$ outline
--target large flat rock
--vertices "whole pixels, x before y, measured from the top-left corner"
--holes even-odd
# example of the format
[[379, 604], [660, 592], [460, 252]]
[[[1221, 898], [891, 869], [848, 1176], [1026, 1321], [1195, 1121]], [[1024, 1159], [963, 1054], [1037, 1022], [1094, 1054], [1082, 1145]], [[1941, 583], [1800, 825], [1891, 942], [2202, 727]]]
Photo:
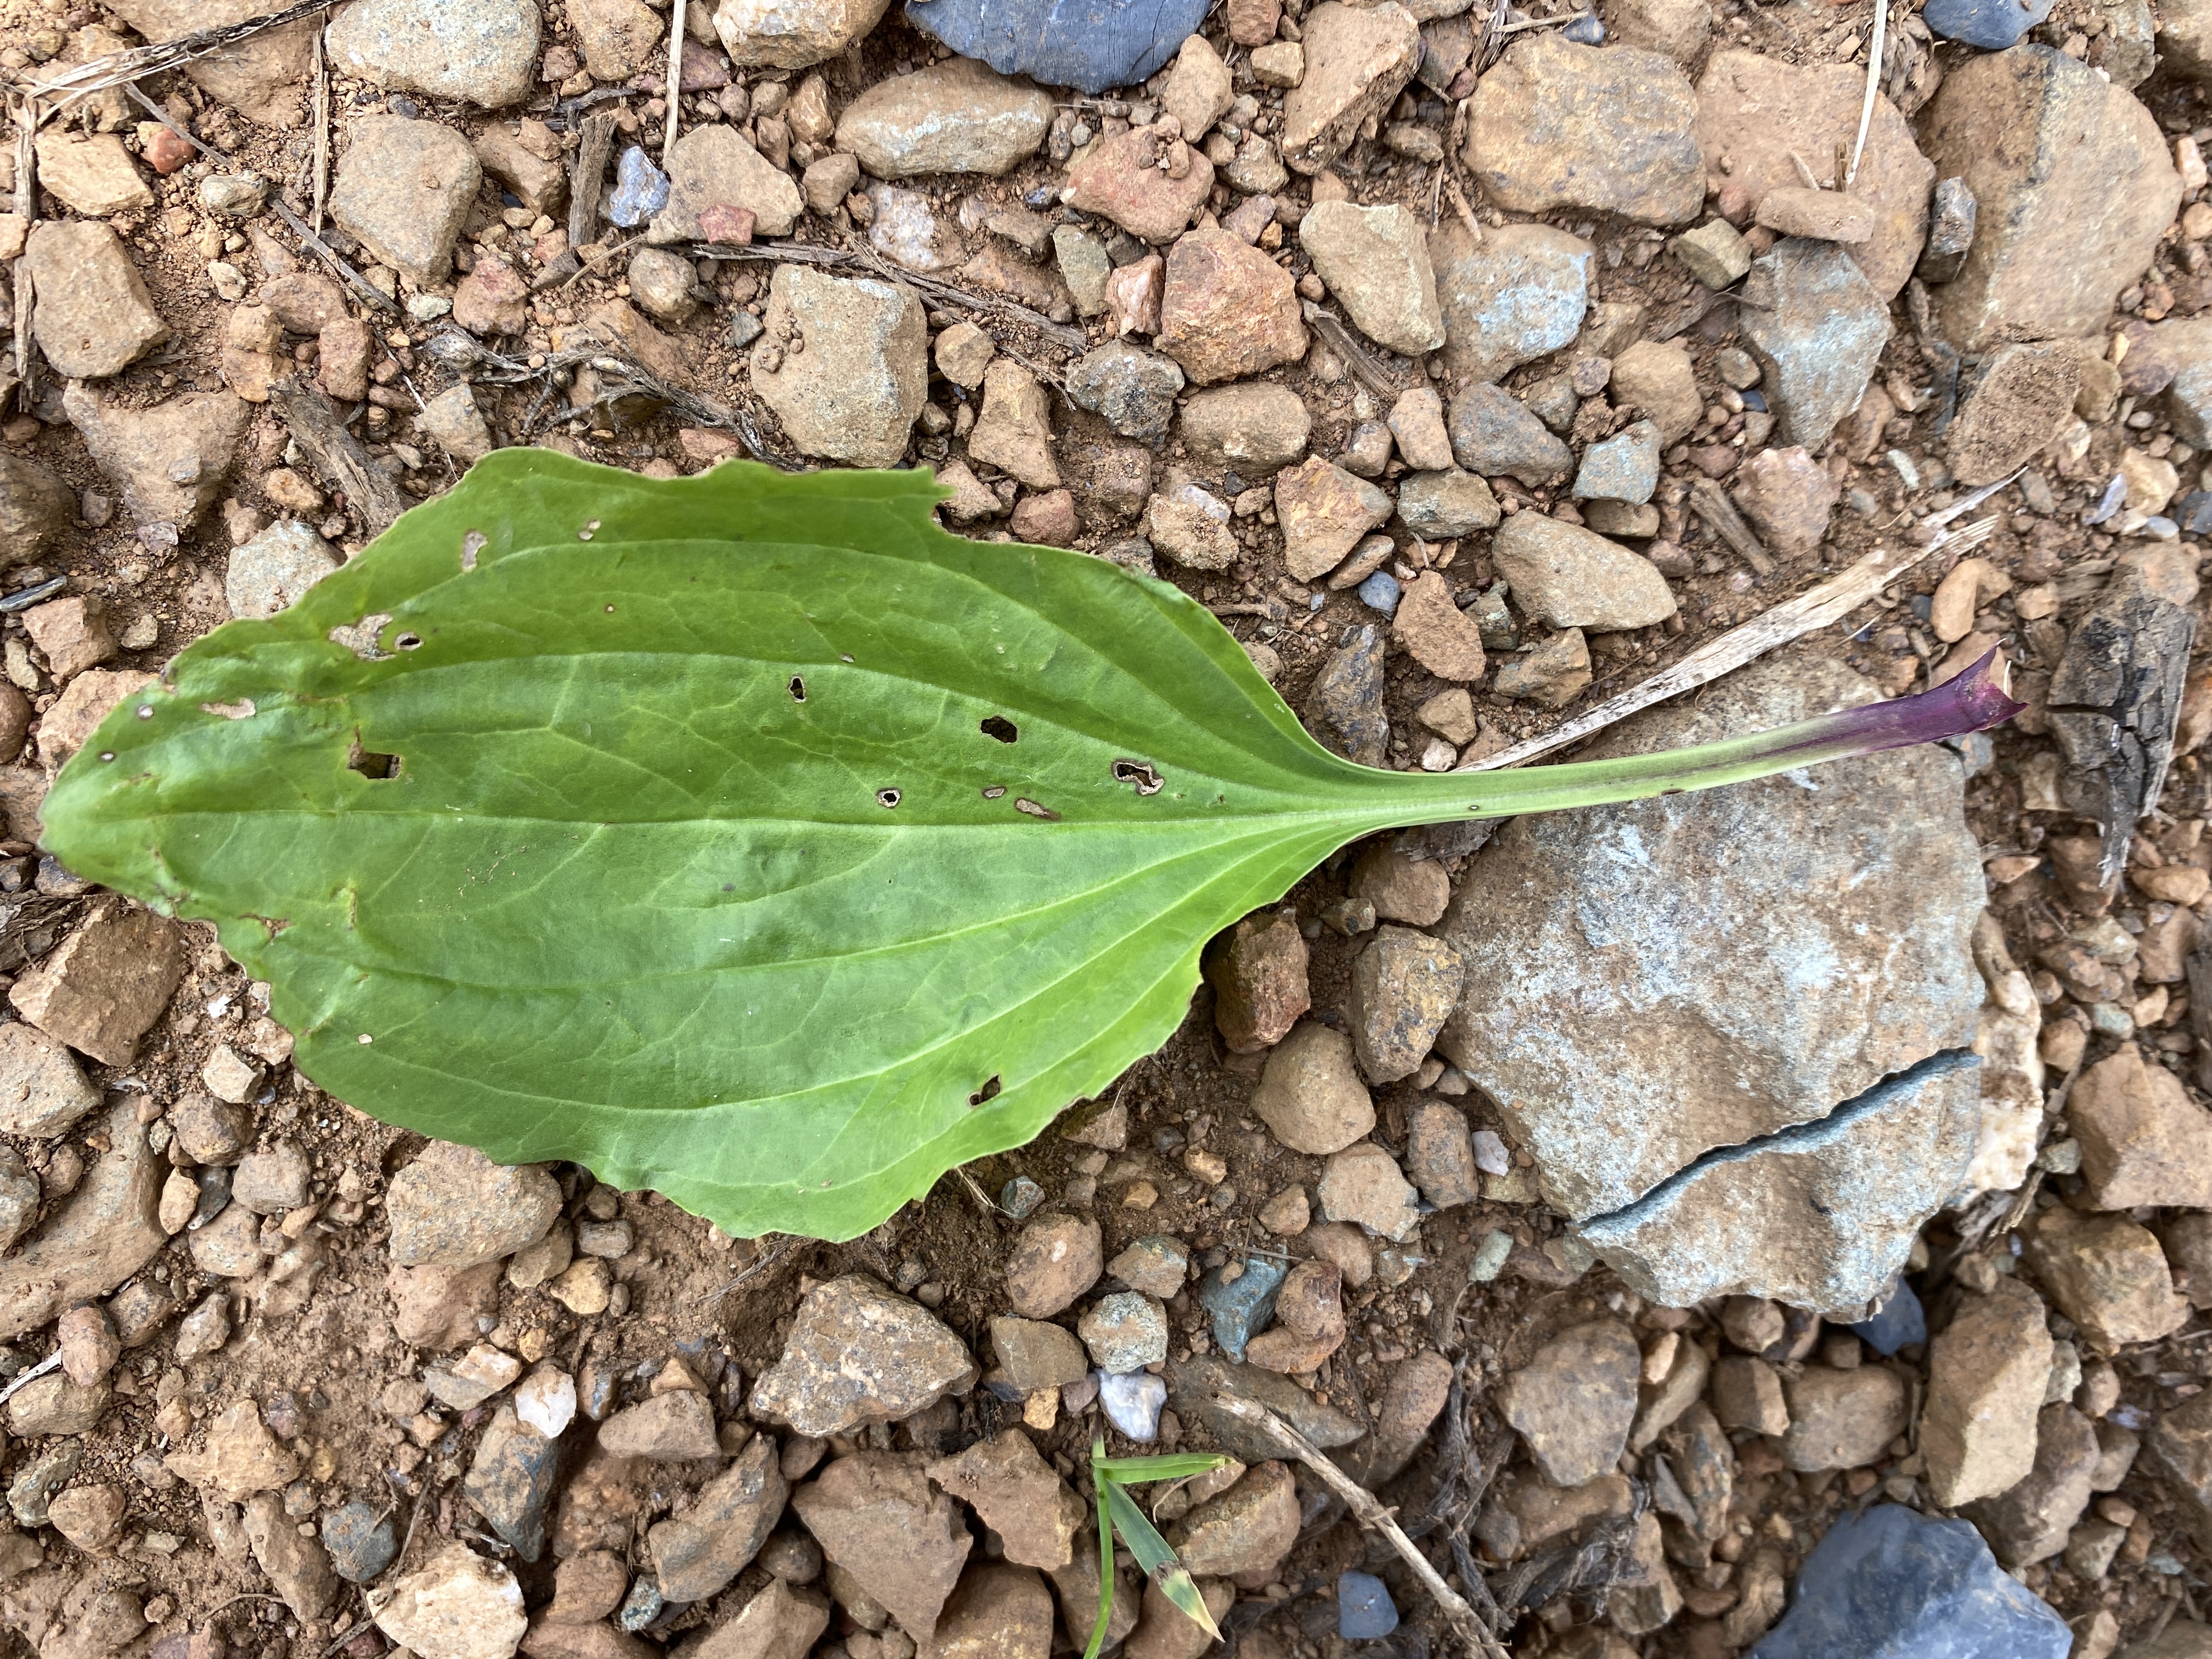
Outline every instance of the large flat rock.
[[[1934, 1054], [1971, 1044], [1984, 989], [1968, 943], [1984, 893], [1976, 844], [1962, 817], [1963, 769], [1950, 750], [1927, 745], [1846, 761], [1741, 785], [1607, 809], [1514, 820], [1473, 863], [1439, 931], [1467, 960], [1466, 989], [1437, 1048], [1499, 1102], [1511, 1139], [1532, 1154], [1545, 1197], [1578, 1221], [1628, 1205], [1703, 1154], [1827, 1117], [1836, 1107]], [[1658, 709], [1615, 727], [1592, 756], [1632, 754], [1735, 735], [1877, 700], [1872, 685], [1832, 659], [1799, 656], [1768, 660], [1711, 687], [1693, 704]]]

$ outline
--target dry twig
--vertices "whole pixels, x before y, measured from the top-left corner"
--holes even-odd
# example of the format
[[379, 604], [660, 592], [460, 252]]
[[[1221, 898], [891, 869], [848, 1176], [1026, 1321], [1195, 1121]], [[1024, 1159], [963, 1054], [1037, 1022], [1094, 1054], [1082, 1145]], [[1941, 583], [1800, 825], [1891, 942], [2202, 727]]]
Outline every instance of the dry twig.
[[1761, 577], [1771, 574], [1777, 567], [1746, 520], [1718, 484], [1710, 478], [1698, 478], [1692, 483], [1688, 496], [1692, 509]]
[[[370, 308], [395, 316], [399, 311], [394, 301], [380, 291], [325, 242], [276, 193], [268, 198], [268, 205], [301, 240], [303, 246], [324, 261]], [[136, 85], [125, 85], [126, 94], [158, 122], [185, 140], [204, 157], [221, 162], [225, 159], [171, 118], [167, 112], [148, 98]]]
[[117, 85], [127, 85], [152, 74], [175, 68], [271, 28], [281, 27], [327, 9], [334, 0], [300, 0], [284, 9], [231, 24], [194, 31], [167, 41], [108, 54], [82, 64], [71, 66], [50, 77], [27, 83], [27, 92], [64, 103], [77, 100]]
[[269, 399], [314, 469], [360, 515], [371, 538], [390, 526], [409, 505], [390, 477], [374, 463], [340, 419], [333, 404], [322, 392], [289, 376], [271, 383]]
[[1305, 1463], [1345, 1503], [1362, 1525], [1378, 1533], [1391, 1544], [1437, 1604], [1449, 1624], [1473, 1651], [1490, 1659], [1508, 1659], [1496, 1637], [1462, 1596], [1452, 1589], [1374, 1496], [1354, 1481], [1302, 1434], [1263, 1406], [1224, 1393], [1211, 1395], [1215, 1406], [1261, 1431], [1291, 1455]]
[[1378, 363], [1354, 342], [1344, 325], [1316, 302], [1303, 301], [1304, 319], [1316, 331], [1361, 381], [1377, 396], [1394, 399], [1401, 391]]
[[323, 31], [319, 29], [314, 35], [313, 74], [314, 139], [310, 228], [319, 236], [325, 210], [331, 148], [331, 111], [329, 75]]
[[1844, 176], [1844, 186], [1847, 191], [1854, 182], [1869, 133], [1879, 86], [1884, 46], [1888, 0], [1875, 0], [1873, 27], [1869, 52], [1868, 76], [1856, 135]]
[[[1632, 714], [1706, 684], [1773, 649], [1842, 618], [1906, 571], [1938, 551], [1963, 552], [1980, 544], [1993, 532], [1995, 520], [1984, 520], [1962, 531], [1941, 534], [1926, 547], [1910, 547], [1893, 554], [1877, 552], [1820, 585], [1691, 652], [1678, 662], [1551, 732], [1462, 767], [1461, 770], [1480, 771], [1519, 766], [1591, 735]], [[1978, 491], [1943, 514], [1944, 520], [1981, 502], [2011, 482], [2010, 478]]]

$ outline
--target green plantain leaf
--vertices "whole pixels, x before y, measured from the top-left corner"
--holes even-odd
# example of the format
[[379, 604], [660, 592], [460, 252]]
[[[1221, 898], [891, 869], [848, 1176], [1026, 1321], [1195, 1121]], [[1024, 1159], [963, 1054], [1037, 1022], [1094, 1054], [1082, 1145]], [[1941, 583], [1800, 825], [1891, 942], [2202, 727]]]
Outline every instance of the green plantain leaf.
[[1105, 1478], [1123, 1484], [1139, 1484], [1187, 1479], [1218, 1468], [1229, 1461], [1224, 1454], [1170, 1454], [1117, 1459], [1094, 1457], [1094, 1466]]
[[[857, 1235], [960, 1163], [1017, 1145], [1167, 1038], [1184, 1014], [1208, 935], [1281, 892], [1339, 844], [1391, 825], [1586, 804], [1744, 778], [1878, 745], [1845, 716], [1678, 755], [1499, 774], [1405, 775], [1359, 769], [1316, 744], [1209, 613], [1174, 588], [1077, 552], [963, 540], [933, 522], [939, 490], [923, 473], [831, 472], [791, 478], [746, 463], [687, 480], [651, 481], [534, 449], [499, 451], [274, 619], [227, 623], [180, 654], [159, 688], [126, 700], [63, 771], [46, 804], [46, 842], [71, 869], [182, 916], [212, 919], [231, 955], [265, 981], [306, 1074], [357, 1109], [514, 1161], [574, 1158], [618, 1188], [654, 1188], [735, 1234]], [[1905, 720], [1882, 744], [1942, 735]]]

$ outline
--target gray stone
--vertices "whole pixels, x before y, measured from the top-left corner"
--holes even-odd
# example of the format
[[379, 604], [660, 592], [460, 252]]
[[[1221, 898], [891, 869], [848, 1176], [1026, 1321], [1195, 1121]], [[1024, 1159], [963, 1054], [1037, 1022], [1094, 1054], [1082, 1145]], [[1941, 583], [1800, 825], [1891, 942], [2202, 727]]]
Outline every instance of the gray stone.
[[1113, 1292], [1098, 1299], [1078, 1321], [1078, 1332], [1099, 1370], [1110, 1374], [1126, 1374], [1166, 1359], [1169, 1334], [1165, 1312], [1158, 1300], [1135, 1291]]
[[366, 1583], [380, 1575], [398, 1554], [398, 1541], [390, 1516], [380, 1516], [366, 1500], [356, 1497], [324, 1516], [321, 1524], [321, 1540], [337, 1576], [349, 1583]]
[[1544, 224], [1515, 224], [1486, 229], [1478, 244], [1455, 216], [1445, 215], [1428, 240], [1445, 331], [1444, 365], [1454, 374], [1493, 382], [1520, 366], [1571, 344], [1583, 323], [1593, 246], [1584, 240]]
[[342, 566], [343, 557], [312, 526], [296, 520], [280, 520], [231, 551], [225, 574], [225, 598], [233, 617], [268, 618], [286, 609], [317, 581]]
[[87, 1080], [67, 1045], [28, 1024], [12, 1022], [0, 1027], [0, 1132], [46, 1139], [62, 1134], [100, 1103], [100, 1093]]
[[751, 1400], [755, 1415], [789, 1424], [799, 1434], [819, 1437], [849, 1431], [871, 1422], [902, 1420], [949, 1393], [965, 1394], [977, 1370], [960, 1339], [920, 1304], [890, 1292], [865, 1275], [847, 1275], [817, 1286], [806, 1297], [781, 1359], [760, 1377]]
[[1756, 303], [1743, 307], [1738, 328], [1763, 368], [1763, 386], [1782, 441], [1816, 450], [1856, 404], [1876, 367], [1892, 327], [1887, 307], [1844, 247], [1835, 244], [1788, 238], [1755, 263], [1743, 292]]
[[1932, 197], [1928, 234], [1916, 270], [1929, 283], [1946, 283], [1957, 278], [1973, 243], [1979, 205], [1966, 178], [1955, 176], [1938, 180]]
[[784, 1510], [788, 1492], [774, 1437], [762, 1433], [748, 1442], [729, 1465], [703, 1486], [688, 1510], [651, 1528], [647, 1539], [662, 1595], [670, 1602], [696, 1601], [718, 1594], [753, 1560]]
[[1480, 1194], [1480, 1176], [1465, 1115], [1456, 1108], [1443, 1101], [1430, 1100], [1414, 1106], [1409, 1114], [1407, 1159], [1407, 1171], [1425, 1200], [1441, 1210], [1474, 1201]]
[[1451, 539], [1498, 526], [1501, 510], [1487, 483], [1476, 474], [1455, 470], [1409, 474], [1400, 482], [1397, 500], [1398, 518], [1410, 532], [1430, 540]]
[[2027, 30], [2046, 20], [2055, 0], [1929, 0], [1923, 15], [1927, 27], [1936, 36], [1995, 53], [2014, 46]]
[[[1086, 0], [912, 0], [904, 15], [912, 25], [941, 40], [958, 54], [983, 59], [1005, 74], [1029, 74], [1046, 84], [1071, 86], [1091, 94], [1144, 82], [1164, 66], [1204, 19], [1207, 0], [1119, 0], [1110, 5]], [[772, 0], [743, 0], [748, 8], [778, 14], [786, 9]], [[733, 0], [724, 0], [723, 16], [729, 15]]]
[[524, 100], [533, 87], [542, 24], [538, 0], [365, 0], [340, 12], [329, 24], [325, 44], [338, 72], [366, 78], [374, 83], [496, 109]]
[[1444, 344], [1446, 335], [1425, 239], [1419, 217], [1404, 206], [1360, 207], [1346, 201], [1318, 201], [1301, 220], [1297, 235], [1317, 274], [1344, 307], [1354, 325], [1377, 344], [1403, 355], [1418, 356]]
[[482, 167], [465, 137], [440, 123], [389, 115], [360, 115], [347, 123], [349, 143], [338, 164], [328, 204], [333, 221], [362, 244], [368, 255], [422, 286], [442, 282], [450, 270], [452, 252], [483, 181]]
[[1506, 521], [1492, 538], [1492, 562], [1522, 612], [1559, 628], [1579, 628], [1596, 631], [1641, 628], [1662, 622], [1676, 612], [1676, 604], [1664, 578], [1647, 558], [1589, 531], [1533, 510], [1524, 510]]
[[465, 1497], [526, 1563], [537, 1560], [544, 1546], [545, 1510], [552, 1493], [558, 1458], [557, 1443], [518, 1420], [512, 1404], [502, 1403], [493, 1415], [474, 1455], [463, 1489]]
[[1452, 448], [1460, 465], [1469, 473], [1486, 477], [1510, 476], [1534, 489], [1566, 474], [1574, 465], [1573, 453], [1519, 400], [1498, 386], [1485, 383], [1472, 386], [1453, 400], [1449, 417]]
[[1748, 272], [1753, 256], [1747, 241], [1735, 227], [1723, 219], [1716, 218], [1677, 237], [1671, 247], [1678, 262], [1699, 283], [1716, 291], [1730, 286]]
[[[765, 330], [751, 355], [752, 385], [803, 453], [859, 466], [891, 466], [903, 455], [913, 423], [927, 398], [927, 332], [924, 307], [910, 288], [878, 278], [840, 279], [789, 264], [779, 265], [772, 280]], [[794, 334], [804, 337], [804, 352], [788, 350]]]
[[1048, 94], [1002, 76], [969, 57], [955, 57], [910, 75], [880, 79], [848, 106], [836, 125], [837, 148], [854, 154], [869, 175], [891, 180], [934, 173], [1006, 173], [1036, 152], [1051, 124], [1054, 109]]
[[1331, 750], [1363, 765], [1381, 766], [1387, 751], [1389, 723], [1382, 702], [1386, 647], [1381, 629], [1371, 624], [1363, 625], [1327, 659], [1315, 683], [1308, 706], [1309, 724], [1316, 739]]
[[1657, 426], [1649, 420], [1639, 420], [1610, 440], [1589, 446], [1572, 488], [1577, 500], [1597, 499], [1638, 504], [1648, 502], [1657, 485], [1662, 441]]
[[1186, 384], [1183, 371], [1173, 360], [1115, 338], [1072, 361], [1065, 370], [1069, 398], [1079, 407], [1098, 415], [1119, 434], [1154, 444], [1164, 437], [1176, 413], [1175, 398]]
[[[1972, 1041], [1983, 993], [1967, 941], [1984, 896], [1975, 843], [1961, 817], [1963, 769], [1948, 750], [1923, 746], [1832, 763], [1802, 782], [1784, 776], [1611, 809], [1602, 822], [1539, 817], [1516, 819], [1485, 850], [1441, 929], [1468, 961], [1467, 990], [1437, 1046], [1500, 1103], [1509, 1139], [1532, 1155], [1545, 1197], [1578, 1220], [1626, 1206], [1704, 1154], [1817, 1121], [1890, 1076]], [[1594, 749], [1598, 757], [1646, 752], [1752, 731], [1877, 700], [1875, 688], [1838, 664], [1817, 659], [1769, 659], [1710, 688], [1696, 707], [1657, 710], [1615, 726]]]
[[1248, 1463], [1260, 1463], [1280, 1450], [1280, 1447], [1245, 1420], [1221, 1408], [1215, 1397], [1224, 1394], [1265, 1406], [1326, 1451], [1348, 1445], [1362, 1437], [1364, 1427], [1285, 1376], [1255, 1366], [1236, 1364], [1212, 1355], [1195, 1355], [1170, 1363], [1166, 1371], [1170, 1402], [1188, 1423], [1201, 1423], [1222, 1449]]
[[1875, 1299], [1905, 1262], [1919, 1230], [1955, 1188], [1972, 1155], [1979, 1121], [1978, 1079], [1970, 1055], [1948, 1050], [1898, 1078], [1887, 1079], [1822, 1118], [1705, 1154], [1640, 1199], [1582, 1225], [1582, 1240], [1638, 1293], [1657, 1305], [1680, 1307], [1723, 1295], [1771, 1297], [1827, 1314], [1845, 1315]]
[[1056, 263], [1079, 315], [1086, 318], [1101, 314], [1105, 310], [1105, 284], [1114, 268], [1103, 246], [1097, 239], [1073, 226], [1060, 226], [1052, 232]]

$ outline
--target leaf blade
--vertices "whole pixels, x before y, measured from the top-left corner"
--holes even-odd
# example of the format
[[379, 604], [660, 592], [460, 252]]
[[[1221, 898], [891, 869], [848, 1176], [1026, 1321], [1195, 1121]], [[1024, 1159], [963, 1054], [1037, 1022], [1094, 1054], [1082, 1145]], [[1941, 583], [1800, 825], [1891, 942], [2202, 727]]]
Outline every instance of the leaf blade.
[[1115, 1526], [1151, 1583], [1156, 1583], [1174, 1606], [1201, 1627], [1216, 1642], [1221, 1639], [1219, 1631], [1193, 1579], [1152, 1522], [1121, 1486], [1109, 1481], [1105, 1488]]

